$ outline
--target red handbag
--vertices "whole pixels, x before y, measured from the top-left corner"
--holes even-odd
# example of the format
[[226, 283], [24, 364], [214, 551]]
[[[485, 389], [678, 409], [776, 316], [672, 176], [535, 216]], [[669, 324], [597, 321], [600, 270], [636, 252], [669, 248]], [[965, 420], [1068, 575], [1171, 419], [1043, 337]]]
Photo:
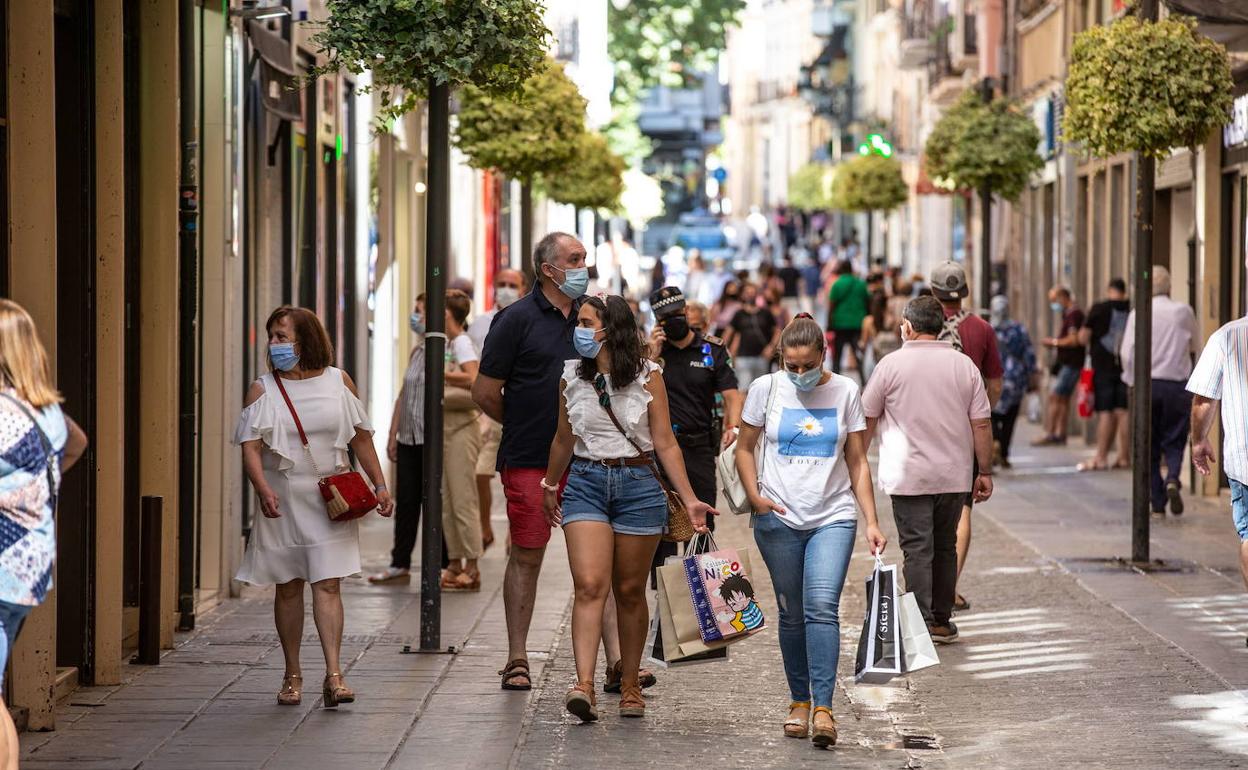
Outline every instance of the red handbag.
[[308, 440], [292, 402], [288, 395], [279, 375], [274, 373], [273, 377], [292, 415], [304, 449], [318, 478], [318, 487], [325, 502], [329, 518], [334, 521], [348, 521], [362, 517], [378, 506], [376, 496], [360, 473], [354, 470], [323, 477], [316, 464], [309, 446]]

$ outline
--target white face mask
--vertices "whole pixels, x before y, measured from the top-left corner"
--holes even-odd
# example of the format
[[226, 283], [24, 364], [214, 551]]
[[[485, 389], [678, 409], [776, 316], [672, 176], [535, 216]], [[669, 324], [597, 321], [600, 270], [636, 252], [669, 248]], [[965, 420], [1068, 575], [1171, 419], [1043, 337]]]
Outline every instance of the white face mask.
[[501, 308], [505, 308], [512, 304], [520, 298], [519, 290], [508, 286], [501, 286], [495, 289], [495, 300], [497, 305]]

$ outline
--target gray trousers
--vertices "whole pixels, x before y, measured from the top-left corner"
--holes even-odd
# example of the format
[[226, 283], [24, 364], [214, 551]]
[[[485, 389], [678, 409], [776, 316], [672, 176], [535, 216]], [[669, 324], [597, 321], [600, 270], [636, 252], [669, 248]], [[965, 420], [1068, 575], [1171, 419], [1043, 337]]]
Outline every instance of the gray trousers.
[[903, 570], [907, 591], [913, 592], [924, 618], [930, 623], [947, 625], [951, 617], [957, 582], [956, 540], [958, 523], [967, 492], [917, 496], [891, 495], [893, 512], [904, 557]]

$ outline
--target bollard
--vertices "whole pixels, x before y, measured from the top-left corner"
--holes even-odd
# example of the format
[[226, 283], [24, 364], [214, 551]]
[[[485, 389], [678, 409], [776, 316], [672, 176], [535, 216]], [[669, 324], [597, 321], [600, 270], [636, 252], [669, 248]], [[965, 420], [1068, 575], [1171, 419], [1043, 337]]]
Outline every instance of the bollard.
[[143, 496], [141, 502], [139, 616], [139, 641], [137, 654], [132, 658], [131, 663], [141, 665], [158, 665], [160, 661], [160, 611], [163, 498], [158, 496]]

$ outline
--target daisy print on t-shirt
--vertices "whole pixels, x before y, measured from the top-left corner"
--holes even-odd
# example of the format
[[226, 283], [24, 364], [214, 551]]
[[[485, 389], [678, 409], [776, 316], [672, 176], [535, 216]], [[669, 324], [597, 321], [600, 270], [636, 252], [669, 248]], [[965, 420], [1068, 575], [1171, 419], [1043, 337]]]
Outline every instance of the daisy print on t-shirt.
[[830, 458], [835, 456], [839, 437], [838, 412], [837, 408], [819, 408], [811, 409], [786, 407], [782, 410], [780, 427], [778, 433], [777, 449], [780, 456]]

